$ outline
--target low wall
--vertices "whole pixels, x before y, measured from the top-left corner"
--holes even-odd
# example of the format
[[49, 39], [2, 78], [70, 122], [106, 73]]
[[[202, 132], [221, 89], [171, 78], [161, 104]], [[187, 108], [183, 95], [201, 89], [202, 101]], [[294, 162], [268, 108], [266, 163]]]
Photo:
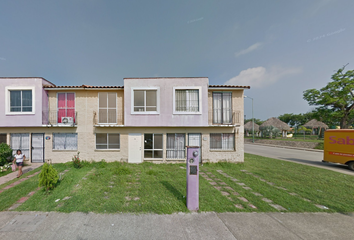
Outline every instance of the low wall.
[[[284, 141], [280, 140], [262, 139], [255, 139], [255, 143], [262, 144], [268, 144], [273, 145], [286, 146], [302, 148], [307, 148], [314, 149], [317, 145], [319, 143], [315, 142], [311, 142], [293, 141]], [[245, 143], [252, 143], [252, 139], [245, 138]]]

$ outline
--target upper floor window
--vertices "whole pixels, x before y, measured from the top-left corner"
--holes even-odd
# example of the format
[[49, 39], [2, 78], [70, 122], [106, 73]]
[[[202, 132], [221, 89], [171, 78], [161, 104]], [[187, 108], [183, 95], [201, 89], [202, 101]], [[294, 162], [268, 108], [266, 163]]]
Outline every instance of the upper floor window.
[[32, 90], [10, 90], [10, 112], [32, 112]]
[[220, 124], [232, 124], [232, 103], [231, 105], [232, 99], [232, 93], [230, 92], [213, 92], [213, 123]]
[[57, 98], [58, 96], [58, 110], [57, 108], [58, 123], [62, 123], [62, 118], [66, 117], [70, 117], [73, 118], [73, 122], [75, 122], [75, 93], [58, 93]]
[[174, 113], [176, 114], [180, 113], [185, 114], [185, 113], [190, 114], [201, 113], [201, 103], [200, 88], [198, 87], [196, 88], [186, 89], [174, 88]]
[[158, 113], [159, 111], [159, 96], [158, 98], [159, 93], [158, 89], [133, 89], [132, 94], [132, 112], [133, 114], [140, 113], [151, 113]]
[[109, 92], [107, 93], [99, 93], [99, 123], [108, 123], [117, 124], [117, 102], [116, 98], [117, 94], [114, 92]]

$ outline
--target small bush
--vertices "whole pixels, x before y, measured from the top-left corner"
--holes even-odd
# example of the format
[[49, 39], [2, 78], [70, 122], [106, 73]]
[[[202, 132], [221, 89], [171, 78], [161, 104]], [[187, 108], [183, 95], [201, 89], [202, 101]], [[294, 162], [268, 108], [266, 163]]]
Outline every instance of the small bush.
[[57, 182], [58, 182], [58, 174], [57, 170], [53, 168], [53, 166], [46, 163], [45, 162], [39, 175], [39, 187], [44, 186], [46, 190], [47, 191], [54, 188], [55, 187]]
[[5, 143], [1, 143], [0, 146], [0, 166], [2, 166], [6, 164], [12, 160], [12, 150], [10, 146]]
[[78, 168], [78, 169], [82, 167], [81, 161], [79, 157], [80, 152], [78, 152], [76, 156], [75, 154], [72, 159], [73, 164], [74, 168]]

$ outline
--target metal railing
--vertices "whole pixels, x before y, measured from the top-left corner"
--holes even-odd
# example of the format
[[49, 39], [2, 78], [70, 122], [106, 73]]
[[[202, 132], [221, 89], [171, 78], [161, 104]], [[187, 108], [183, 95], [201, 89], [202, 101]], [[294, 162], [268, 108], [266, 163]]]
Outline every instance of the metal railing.
[[102, 111], [97, 111], [99, 112], [94, 111], [93, 114], [93, 121], [94, 125], [124, 125], [124, 123], [123, 112], [108, 112], [104, 110]]
[[239, 125], [241, 122], [241, 112], [239, 111], [235, 111], [231, 112], [228, 108], [227, 110], [217, 110], [209, 111], [208, 117], [208, 121], [209, 125]]
[[78, 122], [77, 112], [71, 113], [67, 113], [59, 112], [58, 110], [56, 111], [43, 111], [42, 114], [42, 124], [47, 125], [69, 126], [75, 126], [79, 123]]

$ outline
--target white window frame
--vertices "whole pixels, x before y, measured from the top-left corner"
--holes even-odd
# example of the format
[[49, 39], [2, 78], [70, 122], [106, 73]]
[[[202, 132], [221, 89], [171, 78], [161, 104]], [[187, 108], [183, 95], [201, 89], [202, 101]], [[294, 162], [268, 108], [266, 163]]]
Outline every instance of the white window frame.
[[[164, 134], [160, 133], [144, 133], [144, 144], [145, 142], [145, 134], [151, 134], [152, 136], [152, 144], [153, 148], [151, 149], [145, 149], [145, 145], [144, 148], [143, 154], [144, 158], [145, 159], [163, 159], [164, 157]], [[146, 158], [145, 155], [145, 151], [151, 151], [153, 153], [156, 151], [161, 151], [162, 153], [162, 157], [160, 158]], [[154, 147], [155, 139], [155, 135], [161, 135], [162, 137], [162, 148], [160, 149], [155, 149]]]
[[[166, 159], [185, 159], [186, 157], [186, 134], [184, 133], [167, 133], [166, 136]], [[184, 143], [183, 156], [179, 158], [169, 157], [168, 151], [172, 151], [173, 153], [172, 155], [179, 155], [178, 151], [182, 151], [182, 149], [180, 149], [176, 148], [176, 140], [177, 134], [183, 135], [184, 137]], [[169, 135], [173, 135], [174, 137], [174, 144], [173, 148], [168, 148], [168, 145]], [[177, 151], [177, 154], [174, 154], [176, 153]]]
[[[209, 142], [209, 149], [212, 151], [231, 151], [229, 152], [235, 151], [235, 142], [236, 140], [235, 133], [210, 133], [209, 136], [210, 141]], [[231, 134], [233, 137], [233, 145], [232, 149], [223, 149], [223, 146], [220, 147], [222, 148], [211, 148], [211, 144], [212, 134], [217, 134], [221, 135], [221, 140], [222, 141], [223, 135], [226, 134]], [[221, 143], [222, 146], [222, 142]]]
[[[131, 114], [160, 114], [160, 87], [132, 87], [131, 90]], [[151, 90], [156, 90], [156, 106], [156, 111], [151, 111], [135, 112], [134, 109], [134, 91], [136, 90], [140, 90], [144, 91]]]
[[[116, 113], [116, 121], [112, 123], [104, 123], [100, 122], [99, 116], [100, 112], [99, 114], [100, 109], [99, 100], [100, 99], [99, 94], [101, 93], [98, 93], [98, 105], [97, 118], [98, 124], [117, 124], [118, 120], [118, 110], [117, 97], [117, 93], [115, 93], [116, 97], [115, 95], [116, 109], [115, 107]], [[107, 98], [107, 115], [108, 113], [108, 109], [115, 109], [113, 108], [109, 108], [108, 105], [108, 95]], [[107, 121], [109, 119], [108, 115], [107, 117]], [[103, 92], [106, 93], [110, 93], [108, 92]]]
[[[120, 150], [121, 141], [120, 140], [120, 133], [96, 133], [95, 136], [95, 149], [98, 150]], [[106, 134], [107, 136], [107, 144], [106, 142], [107, 147], [106, 149], [98, 148], [97, 147], [97, 134]], [[109, 144], [109, 140], [108, 136], [111, 134], [116, 134], [118, 135], [119, 143], [119, 147], [117, 148], [108, 148]]]
[[[200, 86], [179, 86], [177, 87], [173, 87], [173, 114], [184, 114], [182, 115], [189, 114], [202, 114], [202, 87]], [[199, 111], [195, 112], [188, 112], [176, 111], [175, 96], [176, 90], [199, 90]]]
[[[53, 133], [52, 136], [53, 134], [52, 139], [52, 150], [57, 151], [77, 151], [78, 149], [78, 133]], [[67, 148], [61, 149], [57, 149], [53, 148], [55, 147], [55, 135], [58, 134], [75, 134], [76, 138], [76, 149], [65, 149]], [[67, 145], [65, 144], [64, 144], [65, 146]], [[66, 142], [66, 139], [65, 140]]]
[[[14, 86], [7, 86], [9, 87], [5, 87], [5, 101], [6, 111], [6, 115], [24, 115], [35, 114], [35, 87], [31, 86], [24, 87], [22, 86], [18, 87]], [[10, 109], [10, 91], [20, 91], [23, 90], [31, 90], [32, 92], [32, 111], [30, 112], [11, 112]]]

